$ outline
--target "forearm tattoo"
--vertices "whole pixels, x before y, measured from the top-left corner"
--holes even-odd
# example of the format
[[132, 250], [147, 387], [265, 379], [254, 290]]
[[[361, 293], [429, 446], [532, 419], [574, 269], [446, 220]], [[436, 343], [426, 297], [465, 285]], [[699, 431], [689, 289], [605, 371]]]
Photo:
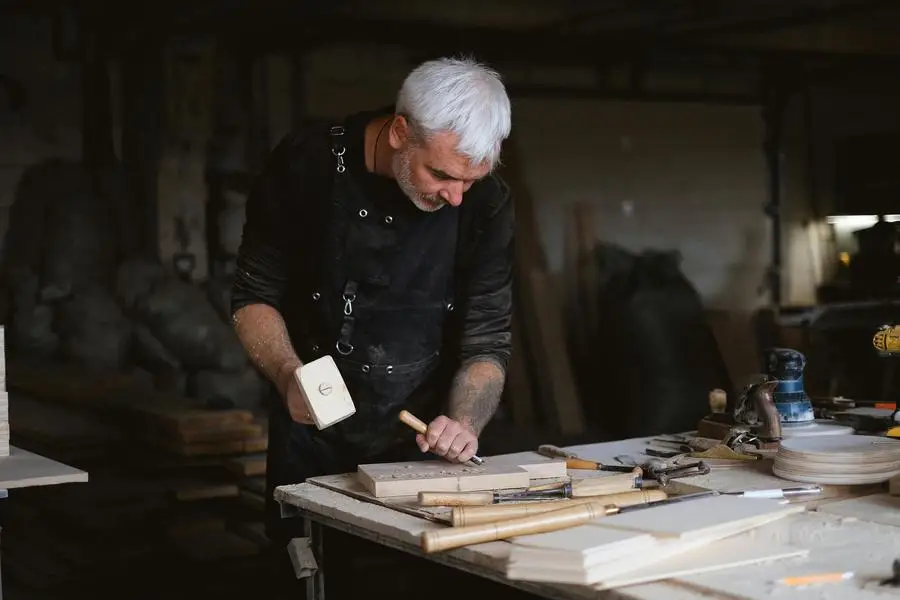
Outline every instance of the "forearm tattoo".
[[462, 367], [453, 379], [449, 399], [448, 416], [470, 428], [477, 436], [493, 416], [500, 402], [505, 382], [505, 371], [496, 363], [489, 360], [477, 360]]

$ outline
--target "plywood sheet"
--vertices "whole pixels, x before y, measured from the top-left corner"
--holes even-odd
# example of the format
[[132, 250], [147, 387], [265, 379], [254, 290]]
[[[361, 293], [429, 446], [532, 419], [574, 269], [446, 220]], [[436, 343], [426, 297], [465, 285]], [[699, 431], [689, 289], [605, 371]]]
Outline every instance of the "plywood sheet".
[[720, 541], [651, 565], [640, 566], [629, 572], [609, 579], [595, 586], [596, 590], [603, 590], [692, 575], [778, 560], [803, 557], [809, 553], [808, 549], [763, 542], [750, 543], [747, 539], [735, 538]]
[[602, 518], [592, 522], [591, 525], [651, 533], [660, 538], [694, 539], [707, 537], [715, 534], [722, 530], [761, 525], [788, 515], [804, 511], [805, 507], [794, 505], [786, 505], [777, 500], [723, 496], [713, 496], [669, 505], [656, 507], [651, 510], [640, 510]]
[[493, 490], [497, 489], [528, 488], [531, 478], [528, 471], [516, 465], [493, 465], [488, 461], [482, 466], [454, 464], [442, 460], [411, 462], [359, 465], [357, 474], [365, 488], [376, 497], [414, 495], [421, 491], [447, 492]]
[[451, 524], [452, 509], [448, 507], [425, 507], [419, 505], [417, 495], [393, 497], [376, 497], [365, 488], [360, 481], [357, 473], [347, 473], [338, 475], [321, 476], [307, 479], [307, 483], [340, 493], [360, 501], [378, 505], [434, 522], [442, 523], [447, 525]]
[[0, 489], [6, 489], [63, 484], [63, 483], [84, 482], [88, 481], [88, 473], [16, 447], [11, 445], [9, 456], [0, 458]]
[[[541, 566], [556, 566], [572, 571], [574, 575], [579, 575], [593, 566], [611, 559], [652, 550], [657, 543], [657, 539], [648, 533], [600, 528], [585, 525], [552, 532], [516, 537], [509, 540], [513, 545], [506, 573], [513, 579], [528, 579], [527, 572]], [[576, 577], [575, 582], [581, 582]]]
[[851, 518], [898, 527], [900, 527], [900, 497], [887, 494], [873, 494], [873, 495], [830, 503], [816, 508], [819, 512], [847, 518]]

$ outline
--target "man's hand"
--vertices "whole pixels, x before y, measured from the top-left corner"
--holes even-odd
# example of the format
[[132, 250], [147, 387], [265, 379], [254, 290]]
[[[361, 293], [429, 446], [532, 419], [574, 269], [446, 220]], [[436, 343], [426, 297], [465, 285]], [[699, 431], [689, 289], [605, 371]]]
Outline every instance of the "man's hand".
[[307, 404], [296, 380], [293, 368], [284, 368], [281, 372], [278, 388], [284, 400], [293, 421], [303, 424], [310, 425], [314, 424]]
[[476, 435], [463, 424], [444, 416], [439, 416], [430, 423], [425, 434], [417, 434], [416, 439], [417, 443], [422, 452], [431, 452], [450, 461], [463, 463], [468, 462], [478, 451], [478, 440]]

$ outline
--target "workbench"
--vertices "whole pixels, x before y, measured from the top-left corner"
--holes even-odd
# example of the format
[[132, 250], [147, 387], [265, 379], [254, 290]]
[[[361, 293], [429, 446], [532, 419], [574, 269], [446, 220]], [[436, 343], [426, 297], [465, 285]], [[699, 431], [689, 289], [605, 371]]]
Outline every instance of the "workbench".
[[[88, 473], [50, 459], [10, 445], [10, 456], [0, 457], [0, 498], [7, 498], [9, 490], [32, 487], [84, 482], [88, 482]], [[0, 570], [0, 599], [2, 599], [2, 570]]]
[[[308, 600], [325, 600], [324, 575], [328, 558], [322, 555], [322, 538], [325, 529], [330, 528], [504, 584], [539, 597], [563, 600], [579, 600], [585, 598], [612, 598], [633, 600], [768, 599], [774, 597], [798, 597], [822, 600], [850, 600], [858, 598], [900, 598], [900, 588], [879, 587], [877, 582], [891, 576], [891, 563], [900, 556], [900, 499], [868, 488], [829, 488], [821, 496], [805, 503], [808, 510], [740, 535], [750, 543], [771, 540], [809, 549], [809, 556], [700, 574], [602, 592], [585, 587], [508, 580], [505, 575], [505, 563], [511, 544], [502, 540], [434, 554], [423, 554], [418, 543], [422, 532], [446, 526], [370, 501], [365, 501], [309, 482], [277, 488], [275, 494], [285, 518], [301, 518], [316, 564], [306, 582]], [[724, 491], [733, 490], [779, 488], [795, 485], [770, 474], [771, 460], [761, 460], [746, 467], [712, 470], [709, 474], [678, 480], [683, 485]], [[611, 464], [618, 454], [640, 455], [650, 438], [568, 447], [580, 457]], [[853, 578], [804, 589], [779, 587], [778, 578], [833, 572], [854, 572]], [[584, 477], [585, 471], [569, 471], [575, 477]]]

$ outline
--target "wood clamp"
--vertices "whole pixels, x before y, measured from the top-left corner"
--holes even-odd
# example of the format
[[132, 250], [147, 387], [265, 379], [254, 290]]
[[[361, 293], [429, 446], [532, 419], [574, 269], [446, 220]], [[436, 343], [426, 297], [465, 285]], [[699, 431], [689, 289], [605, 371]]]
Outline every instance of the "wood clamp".
[[664, 486], [673, 479], [688, 477], [698, 475], [707, 475], [710, 471], [710, 467], [705, 461], [699, 461], [686, 465], [669, 465], [663, 461], [651, 459], [642, 466], [650, 478], [654, 479], [662, 486]]

